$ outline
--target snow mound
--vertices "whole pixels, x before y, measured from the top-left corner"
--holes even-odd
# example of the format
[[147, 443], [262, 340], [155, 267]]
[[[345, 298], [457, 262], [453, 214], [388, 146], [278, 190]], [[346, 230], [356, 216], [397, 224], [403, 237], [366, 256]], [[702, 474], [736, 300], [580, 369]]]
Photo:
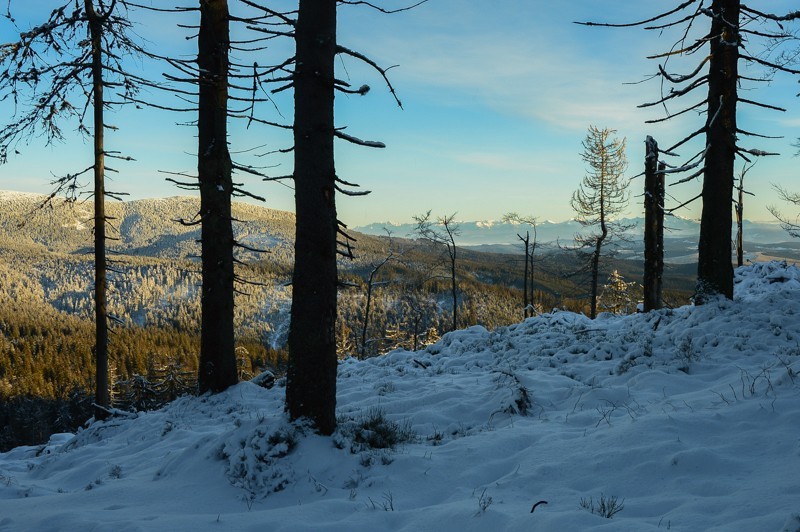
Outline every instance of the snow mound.
[[[477, 326], [445, 335], [440, 342], [420, 352], [396, 351], [365, 361], [349, 359], [339, 364], [338, 431], [332, 438], [321, 437], [302, 424], [287, 422], [281, 383], [268, 390], [246, 381], [218, 395], [182, 398], [158, 411], [96, 423], [75, 435], [55, 435], [47, 446], [17, 448], [0, 456], [0, 530], [475, 530], [798, 530], [800, 459], [800, 270], [780, 263], [765, 263], [736, 270], [736, 300], [621, 317], [605, 314], [594, 320], [567, 312], [550, 313], [493, 331]], [[610, 520], [601, 514], [614, 500], [617, 511]]]

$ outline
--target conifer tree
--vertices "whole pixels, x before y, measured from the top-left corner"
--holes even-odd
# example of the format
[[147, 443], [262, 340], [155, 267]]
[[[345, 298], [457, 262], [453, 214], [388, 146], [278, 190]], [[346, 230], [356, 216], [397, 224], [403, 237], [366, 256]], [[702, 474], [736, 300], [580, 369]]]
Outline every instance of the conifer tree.
[[629, 195], [623, 174], [628, 166], [625, 154], [625, 139], [612, 138], [616, 131], [608, 128], [600, 129], [591, 125], [583, 144], [582, 160], [587, 164], [587, 173], [578, 189], [572, 194], [571, 205], [576, 214], [576, 221], [591, 232], [576, 235], [575, 239], [578, 249], [589, 249], [590, 297], [590, 318], [595, 319], [597, 312], [598, 282], [600, 260], [603, 248], [615, 238], [621, 238], [632, 225], [623, 223], [620, 219], [628, 204]]
[[[143, 80], [129, 72], [120, 59], [141, 49], [127, 35], [131, 24], [122, 13], [123, 1], [85, 0], [81, 3], [70, 1], [53, 10], [46, 22], [27, 31], [20, 32], [19, 40], [0, 46], [0, 60], [5, 68], [0, 75], [0, 94], [22, 104], [22, 109], [0, 132], [0, 162], [5, 162], [11, 149], [15, 151], [20, 142], [29, 140], [41, 131], [48, 143], [63, 139], [62, 122], [71, 119], [77, 121], [79, 131], [93, 137], [93, 164], [78, 173], [63, 175], [54, 181], [56, 188], [47, 201], [62, 193], [74, 201], [82, 187], [78, 180], [84, 174], [92, 172], [93, 178], [91, 193], [94, 197], [95, 293], [95, 344], [96, 384], [95, 388], [96, 418], [107, 417], [110, 404], [108, 369], [108, 338], [106, 226], [105, 198], [119, 196], [105, 188], [106, 158], [110, 155], [121, 159], [106, 149], [104, 133], [108, 125], [104, 119], [106, 107], [121, 103], [107, 99], [104, 92], [107, 87], [123, 100], [135, 93]], [[92, 109], [92, 131], [85, 124], [86, 111]]]
[[[673, 28], [679, 30], [677, 39], [665, 52], [650, 57], [660, 61], [657, 77], [669, 87], [659, 99], [643, 104], [639, 107], [662, 107], [666, 112], [664, 117], [648, 121], [652, 123], [662, 122], [697, 109], [705, 116], [703, 125], [672, 146], [660, 152], [674, 155], [676, 150], [698, 137], [706, 139], [699, 151], [682, 165], [667, 170], [668, 174], [689, 173], [676, 183], [686, 182], [703, 175], [702, 194], [682, 203], [681, 208], [702, 197], [701, 225], [698, 246], [698, 269], [695, 302], [699, 304], [718, 295], [733, 298], [733, 274], [731, 250], [734, 165], [737, 157], [748, 163], [756, 157], [778, 154], [743, 146], [744, 138], [769, 138], [765, 134], [746, 130], [738, 125], [738, 108], [743, 105], [769, 110], [786, 111], [781, 108], [743, 96], [742, 88], [750, 89], [753, 83], [769, 81], [774, 73], [800, 74], [800, 70], [790, 68], [784, 58], [769, 59], [783, 44], [796, 38], [795, 31], [788, 26], [800, 20], [800, 11], [778, 14], [759, 11], [737, 0], [684, 0], [673, 8], [642, 21], [618, 24], [587, 22], [581, 23], [589, 26], [628, 27], [640, 26], [661, 34]], [[675, 111], [669, 109], [667, 105], [705, 88], [707, 92], [703, 100]], [[695, 58], [685, 75], [668, 71], [668, 62]], [[708, 27], [695, 38], [691, 29]], [[757, 41], [765, 41], [762, 52], [755, 50]], [[747, 68], [763, 70], [754, 75], [743, 72]]]

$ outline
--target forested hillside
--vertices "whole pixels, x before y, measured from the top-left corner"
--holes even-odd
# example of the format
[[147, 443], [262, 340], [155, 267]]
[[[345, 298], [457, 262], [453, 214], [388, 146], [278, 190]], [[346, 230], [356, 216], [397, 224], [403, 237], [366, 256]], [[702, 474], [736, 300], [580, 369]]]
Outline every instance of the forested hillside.
[[[56, 401], [83, 401], [92, 387], [93, 367], [91, 208], [88, 204], [57, 201], [41, 209], [42, 196], [3, 192], [0, 197], [0, 394], [5, 399], [26, 397]], [[112, 242], [113, 271], [110, 275], [109, 308], [115, 319], [110, 344], [112, 380], [118, 381], [117, 394], [123, 393], [126, 384], [139, 377], [156, 381], [161, 370], [176, 364], [190, 375], [197, 369], [200, 310], [196, 228], [181, 224], [178, 220], [191, 220], [199, 205], [195, 199], [179, 197], [111, 204], [118, 240]], [[395, 348], [420, 349], [449, 330], [452, 305], [448, 296], [449, 280], [436, 249], [406, 239], [357, 235], [355, 260], [340, 260], [339, 318], [337, 336], [339, 356], [373, 356]], [[250, 247], [264, 249], [265, 254], [242, 250], [237, 272], [241, 279], [235, 310], [240, 375], [245, 378], [266, 369], [283, 371], [291, 296], [293, 214], [239, 203], [234, 208], [239, 238]], [[458, 265], [460, 327], [480, 324], [490, 329], [522, 320], [522, 277], [520, 256], [462, 250]], [[580, 275], [567, 276], [574, 267], [572, 256], [550, 252], [537, 258], [535, 277], [535, 304], [540, 311], [555, 307], [583, 310], [585, 289]], [[685, 303], [691, 288], [691, 269], [674, 267], [666, 280], [675, 304]], [[641, 265], [632, 261], [615, 261], [610, 265], [631, 282], [641, 276]], [[374, 273], [368, 324], [364, 330], [369, 275], [387, 257], [388, 261]], [[47, 430], [31, 427], [31, 439], [45, 435]]]

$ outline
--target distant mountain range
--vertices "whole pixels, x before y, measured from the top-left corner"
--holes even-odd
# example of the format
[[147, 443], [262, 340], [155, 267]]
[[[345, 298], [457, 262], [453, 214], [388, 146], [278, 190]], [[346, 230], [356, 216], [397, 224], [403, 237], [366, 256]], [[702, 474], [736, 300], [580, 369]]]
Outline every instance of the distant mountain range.
[[[497, 221], [465, 221], [460, 223], [461, 233], [457, 242], [464, 246], [478, 246], [520, 244], [517, 235], [529, 230], [533, 236], [532, 227], [522, 224], [514, 224]], [[571, 220], [562, 222], [543, 221], [536, 225], [537, 241], [543, 244], [552, 244], [558, 242], [569, 244], [573, 241], [574, 235], [581, 231], [581, 225]], [[777, 222], [753, 222], [745, 220], [744, 225], [745, 241], [760, 244], [773, 244], [792, 241], [791, 237], [783, 230]], [[696, 221], [673, 216], [665, 220], [665, 239], [698, 239], [700, 224]], [[386, 228], [396, 237], [408, 237], [413, 231], [416, 225], [412, 223], [399, 224], [388, 222], [376, 223], [354, 228], [357, 232], [374, 235], [386, 235]], [[640, 218], [626, 219], [625, 223], [634, 223], [636, 227], [628, 232], [629, 237], [640, 240], [644, 219]], [[735, 225], [733, 229], [735, 235]]]

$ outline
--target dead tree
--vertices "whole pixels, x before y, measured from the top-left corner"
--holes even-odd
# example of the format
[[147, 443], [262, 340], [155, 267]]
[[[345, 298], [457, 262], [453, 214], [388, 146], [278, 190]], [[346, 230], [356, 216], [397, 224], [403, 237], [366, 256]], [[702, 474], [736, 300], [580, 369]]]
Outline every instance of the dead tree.
[[291, 323], [288, 342], [290, 354], [287, 375], [287, 406], [292, 418], [306, 417], [312, 419], [320, 433], [329, 434], [336, 428], [335, 406], [337, 362], [335, 333], [337, 288], [337, 238], [339, 231], [335, 201], [336, 172], [334, 162], [334, 90], [335, 84], [334, 61], [336, 54], [336, 0], [300, 0], [295, 30], [296, 54], [293, 82], [295, 95], [294, 146], [295, 161], [294, 176], [296, 195], [296, 223], [295, 262], [292, 285]]
[[744, 179], [747, 173], [753, 167], [755, 163], [749, 165], [745, 164], [740, 172], [737, 185], [736, 187], [738, 198], [735, 202], [734, 208], [736, 219], [737, 228], [736, 241], [736, 246], [737, 266], [741, 267], [744, 263], [743, 226], [744, 198], [745, 194], [751, 194], [744, 189]]
[[367, 2], [342, 0], [300, 0], [298, 12], [282, 15], [284, 22], [290, 25], [290, 31], [283, 33], [295, 39], [296, 55], [285, 62], [286, 68], [293, 65], [293, 70], [284, 78], [286, 85], [275, 90], [294, 88], [294, 170], [292, 176], [295, 188], [296, 229], [290, 330], [288, 339], [289, 361], [287, 370], [286, 405], [291, 419], [309, 418], [321, 434], [331, 434], [336, 426], [335, 410], [337, 365], [336, 342], [337, 289], [338, 285], [337, 256], [353, 257], [352, 238], [337, 217], [335, 197], [337, 192], [353, 196], [366, 195], [369, 191], [353, 191], [355, 185], [338, 177], [335, 169], [334, 138], [362, 146], [382, 148], [383, 143], [363, 140], [343, 132], [334, 122], [334, 92], [364, 95], [370, 90], [367, 85], [355, 88], [335, 76], [334, 61], [337, 56], [348, 57], [367, 64], [378, 72], [394, 97], [395, 92], [386, 75], [386, 70], [365, 55], [338, 43], [336, 28], [338, 4], [362, 4], [387, 12]]
[[[783, 215], [779, 209], [773, 205], [768, 206], [769, 211], [780, 223], [782, 228], [793, 238], [800, 238], [800, 217], [796, 217], [792, 219]], [[800, 206], [800, 193], [791, 192], [777, 185], [773, 185], [781, 200], [792, 204], [795, 206]]]
[[644, 233], [644, 249], [643, 304], [645, 312], [660, 309], [663, 304], [664, 235], [664, 204], [665, 196], [664, 173], [666, 165], [658, 160], [658, 146], [656, 140], [649, 136], [646, 141], [644, 208], [645, 212]]
[[234, 336], [234, 262], [233, 251], [234, 243], [231, 210], [233, 188], [231, 159], [228, 147], [227, 123], [228, 119], [228, 84], [230, 33], [227, 0], [201, 0], [197, 63], [198, 73], [198, 179], [200, 194], [201, 245], [202, 253], [201, 330], [200, 358], [198, 372], [198, 387], [201, 394], [206, 391], [219, 392], [238, 381]]
[[[93, 164], [80, 172], [60, 176], [53, 182], [55, 189], [45, 202], [51, 201], [60, 194], [66, 194], [68, 200], [75, 201], [84, 185], [79, 182], [80, 177], [91, 172], [93, 177], [90, 195], [94, 197], [95, 331], [95, 416], [100, 419], [107, 417], [111, 403], [109, 390], [107, 281], [106, 224], [105, 198], [117, 198], [120, 194], [105, 190], [106, 171], [115, 171], [106, 166], [106, 158], [128, 159], [105, 149], [105, 109], [122, 103], [106, 97], [105, 89], [109, 88], [113, 95], [124, 100], [134, 95], [144, 80], [130, 72], [122, 63], [121, 58], [141, 50], [127, 35], [131, 24], [121, 10], [123, 2], [99, 0], [97, 8], [92, 0], [84, 0], [82, 4], [70, 1], [52, 11], [46, 22], [27, 31], [20, 32], [19, 40], [0, 46], [0, 56], [4, 69], [0, 76], [0, 100], [10, 96], [22, 109], [0, 132], [0, 162], [6, 162], [9, 150], [42, 132], [47, 144], [64, 139], [60, 124], [71, 119], [77, 122], [79, 132], [93, 137]], [[87, 127], [86, 118], [89, 108], [92, 116], [92, 131]]]
[[531, 241], [530, 231], [526, 231], [524, 239], [518, 232], [517, 236], [523, 242], [524, 250], [523, 302], [523, 318], [535, 316], [534, 282], [534, 273], [535, 253], [537, 245], [537, 229], [538, 221], [535, 217], [527, 216], [522, 216], [513, 212], [504, 215], [502, 220], [506, 223], [526, 224], [532, 227], [533, 233], [533, 238]]
[[367, 336], [371, 310], [373, 288], [379, 284], [376, 281], [376, 277], [381, 269], [390, 262], [397, 259], [392, 240], [391, 232], [387, 230], [389, 242], [389, 249], [387, 253], [381, 260], [371, 263], [371, 268], [367, 280], [367, 286], [366, 299], [364, 311], [364, 318], [362, 326], [360, 348], [360, 354], [361, 358], [366, 358]]
[[[700, 150], [684, 164], [667, 172], [691, 172], [677, 183], [685, 182], [703, 175], [702, 194], [683, 203], [682, 207], [701, 197], [703, 204], [698, 248], [699, 256], [695, 302], [699, 304], [718, 294], [728, 298], [733, 298], [733, 271], [731, 263], [731, 227], [734, 180], [734, 161], [737, 156], [749, 163], [754, 156], [776, 155], [759, 149], [745, 148], [738, 140], [744, 137], [766, 137], [743, 129], [737, 125], [737, 105], [741, 104], [776, 110], [785, 110], [775, 106], [741, 97], [738, 89], [750, 82], [767, 81], [771, 72], [800, 73], [780, 61], [770, 61], [762, 54], [750, 52], [745, 46], [749, 38], [768, 39], [770, 50], [778, 49], [781, 43], [795, 37], [783, 26], [800, 18], [800, 11], [779, 15], [759, 11], [742, 4], [740, 0], [685, 0], [672, 9], [641, 21], [625, 24], [581, 23], [596, 26], [624, 27], [639, 26], [661, 33], [668, 29], [680, 28], [679, 36], [667, 52], [650, 57], [663, 61], [659, 66], [658, 77], [665, 83], [673, 86], [657, 100], [639, 107], [661, 106], [666, 110], [666, 116], [649, 122], [660, 122], [694, 110], [702, 110], [705, 115], [705, 124], [663, 152], [670, 153], [692, 140], [704, 135], [705, 142]], [[701, 57], [687, 74], [674, 74], [667, 70], [667, 62], [673, 58], [694, 56], [699, 53]], [[674, 113], [666, 107], [673, 100], [692, 94], [705, 86], [708, 94], [699, 102]], [[740, 74], [741, 65], [766, 68], [767, 75], [754, 77]], [[700, 25], [706, 18], [708, 30], [695, 39], [690, 38], [691, 29]]]
[[431, 210], [424, 215], [414, 216], [414, 220], [417, 224], [414, 230], [414, 234], [434, 246], [443, 249], [447, 264], [449, 278], [451, 286], [452, 308], [452, 321], [451, 330], [458, 330], [458, 288], [456, 267], [458, 254], [455, 238], [460, 235], [460, 226], [455, 220], [455, 213], [448, 216], [438, 217], [435, 221], [431, 219]]
[[[200, 191], [200, 209], [193, 219], [179, 221], [185, 225], [199, 225], [201, 233], [201, 331], [198, 388], [200, 392], [219, 392], [239, 381], [235, 351], [234, 302], [238, 284], [249, 282], [237, 276], [235, 250], [260, 251], [235, 241], [233, 228], [232, 203], [234, 197], [244, 196], [263, 201], [261, 197], [246, 191], [242, 184], [234, 181], [235, 171], [267, 179], [259, 167], [232, 160], [229, 147], [228, 124], [229, 119], [244, 119], [249, 125], [260, 124], [291, 130], [291, 126], [267, 120], [256, 109], [257, 104], [272, 101], [267, 86], [282, 82], [276, 73], [284, 73], [285, 62], [270, 66], [238, 64], [230, 59], [230, 50], [246, 54], [263, 53], [265, 41], [285, 34], [286, 28], [291, 28], [285, 14], [266, 9], [246, 0], [235, 4], [246, 11], [241, 14], [231, 14], [228, 0], [200, 0], [196, 8], [164, 8], [138, 6], [160, 13], [199, 14], [199, 25], [180, 24], [197, 29], [197, 57], [189, 59], [176, 58], [149, 52], [147, 57], [167, 64], [172, 68], [165, 76], [167, 85], [154, 88], [166, 90], [189, 104], [184, 107], [173, 107], [134, 100], [138, 104], [149, 105], [168, 111], [197, 114], [197, 175], [178, 173], [168, 179], [180, 188]], [[254, 39], [232, 40], [230, 36], [233, 22], [260, 33]]]

